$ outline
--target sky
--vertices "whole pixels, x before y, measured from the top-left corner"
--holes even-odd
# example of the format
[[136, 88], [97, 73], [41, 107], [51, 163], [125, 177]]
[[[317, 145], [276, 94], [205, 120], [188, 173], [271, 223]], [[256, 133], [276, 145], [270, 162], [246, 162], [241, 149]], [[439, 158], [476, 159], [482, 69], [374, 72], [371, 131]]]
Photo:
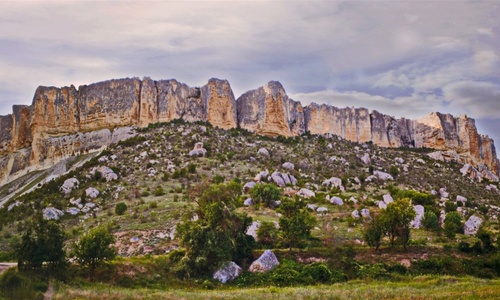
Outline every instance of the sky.
[[465, 114], [475, 119], [479, 131], [493, 137], [500, 146], [500, 1], [417, 1], [119, 1], [0, 1], [0, 115], [11, 113], [13, 104], [31, 104], [35, 89], [39, 86], [77, 86], [115, 78], [148, 76], [156, 80], [174, 78], [191, 86], [202, 86], [212, 77], [228, 79], [236, 97], [271, 80], [280, 81], [290, 97], [306, 105], [312, 102], [325, 103], [339, 107], [364, 107], [397, 117], [418, 118], [435, 111], [457, 115]]

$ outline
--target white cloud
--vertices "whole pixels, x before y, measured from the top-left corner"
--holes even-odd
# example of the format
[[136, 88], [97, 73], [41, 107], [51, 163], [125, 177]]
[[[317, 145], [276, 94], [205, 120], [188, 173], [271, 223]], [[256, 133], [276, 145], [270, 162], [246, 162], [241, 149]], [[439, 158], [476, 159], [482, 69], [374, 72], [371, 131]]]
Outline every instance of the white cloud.
[[475, 118], [499, 118], [500, 106], [500, 85], [487, 82], [465, 81], [458, 82], [452, 83], [443, 88], [444, 97], [449, 101], [449, 106], [454, 110], [466, 113]]

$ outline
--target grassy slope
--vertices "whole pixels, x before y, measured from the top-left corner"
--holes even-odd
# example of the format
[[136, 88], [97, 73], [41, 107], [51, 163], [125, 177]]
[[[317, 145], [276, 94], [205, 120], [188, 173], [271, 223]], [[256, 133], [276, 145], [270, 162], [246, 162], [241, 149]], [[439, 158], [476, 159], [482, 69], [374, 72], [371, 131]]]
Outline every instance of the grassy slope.
[[400, 282], [393, 282], [373, 281], [369, 282], [361, 281], [353, 281], [341, 284], [280, 288], [275, 287], [261, 288], [226, 289], [210, 290], [185, 289], [165, 290], [141, 289], [129, 289], [100, 284], [94, 284], [83, 287], [74, 287], [61, 284], [57, 286], [57, 291], [53, 299], [101, 299], [105, 300], [112, 299], [498, 299], [500, 295], [500, 280], [482, 280], [468, 277], [464, 278], [422, 276]]

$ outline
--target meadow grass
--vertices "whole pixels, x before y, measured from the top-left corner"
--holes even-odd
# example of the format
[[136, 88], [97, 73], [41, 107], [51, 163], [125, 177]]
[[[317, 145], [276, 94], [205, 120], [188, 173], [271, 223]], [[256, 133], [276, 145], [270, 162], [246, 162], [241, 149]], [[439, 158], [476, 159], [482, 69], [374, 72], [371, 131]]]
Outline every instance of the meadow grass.
[[53, 299], [102, 299], [106, 300], [117, 299], [128, 299], [132, 300], [141, 299], [500, 299], [500, 280], [485, 280], [469, 277], [460, 278], [445, 276], [419, 276], [401, 282], [379, 281], [353, 281], [338, 284], [280, 288], [276, 287], [256, 288], [245, 288], [221, 287], [213, 290], [193, 289], [172, 289], [165, 290], [143, 289], [129, 289], [103, 284], [92, 284], [76, 287], [60, 284], [56, 288], [56, 293]]

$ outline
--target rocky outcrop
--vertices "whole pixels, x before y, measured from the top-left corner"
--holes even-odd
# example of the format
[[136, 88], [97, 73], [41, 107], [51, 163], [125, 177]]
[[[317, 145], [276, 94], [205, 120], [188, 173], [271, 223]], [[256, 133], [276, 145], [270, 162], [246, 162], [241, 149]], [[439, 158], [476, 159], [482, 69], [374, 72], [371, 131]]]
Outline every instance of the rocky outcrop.
[[438, 149], [445, 160], [445, 153], [453, 153], [452, 159], [475, 167], [482, 176], [494, 181], [499, 175], [498, 161], [493, 140], [487, 136], [478, 134], [474, 120], [464, 115], [456, 118], [449, 114], [433, 113], [417, 120], [399, 119], [374, 111], [370, 112], [364, 108], [339, 108], [324, 104], [320, 105], [313, 103], [305, 107], [288, 97], [280, 82], [272, 81], [257, 89], [246, 92], [236, 100], [228, 81], [212, 78], [203, 87], [190, 87], [173, 79], [155, 81], [147, 77], [110, 80], [78, 87], [38, 87], [31, 106], [19, 105], [14, 106], [12, 115], [0, 116], [0, 184], [6, 183], [25, 171], [51, 166], [66, 157], [80, 153], [97, 150], [133, 135], [131, 127], [143, 127], [155, 122], [167, 122], [178, 118], [188, 122], [207, 121], [214, 126], [226, 129], [240, 127], [259, 134], [275, 136], [295, 136], [308, 132], [312, 134], [335, 135], [351, 141], [363, 143], [370, 142], [383, 147], [424, 147]]
[[259, 134], [275, 136], [279, 135], [286, 136], [295, 136], [304, 133], [305, 126], [304, 121], [304, 112], [301, 104], [289, 98], [288, 97], [283, 87], [279, 82], [271, 81], [262, 87], [245, 93], [237, 99], [238, 123], [240, 127]]

